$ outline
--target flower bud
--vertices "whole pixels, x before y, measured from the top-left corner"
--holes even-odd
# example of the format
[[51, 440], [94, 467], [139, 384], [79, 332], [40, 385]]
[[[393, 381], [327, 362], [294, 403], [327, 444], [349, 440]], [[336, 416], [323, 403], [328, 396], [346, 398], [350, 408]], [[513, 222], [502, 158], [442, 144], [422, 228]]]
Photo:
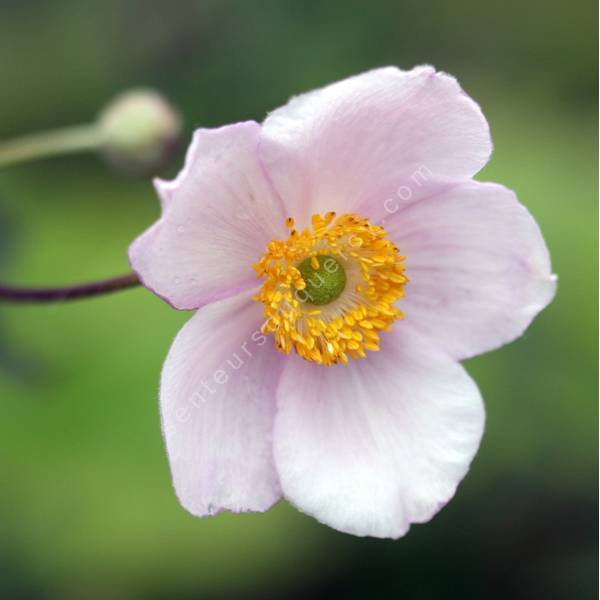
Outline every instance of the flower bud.
[[135, 89], [116, 96], [99, 115], [98, 124], [102, 141], [102, 153], [108, 162], [123, 171], [135, 174], [154, 172], [164, 165], [177, 147], [181, 136], [182, 124], [180, 114], [164, 97], [151, 89]]

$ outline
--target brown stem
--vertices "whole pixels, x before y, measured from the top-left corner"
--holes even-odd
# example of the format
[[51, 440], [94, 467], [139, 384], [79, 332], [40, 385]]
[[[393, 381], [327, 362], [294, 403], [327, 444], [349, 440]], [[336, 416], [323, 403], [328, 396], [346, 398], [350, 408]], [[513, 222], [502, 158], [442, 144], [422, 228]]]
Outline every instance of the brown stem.
[[44, 302], [65, 301], [96, 296], [137, 286], [142, 283], [134, 272], [124, 275], [104, 280], [74, 286], [45, 288], [25, 288], [8, 286], [0, 284], [0, 302]]

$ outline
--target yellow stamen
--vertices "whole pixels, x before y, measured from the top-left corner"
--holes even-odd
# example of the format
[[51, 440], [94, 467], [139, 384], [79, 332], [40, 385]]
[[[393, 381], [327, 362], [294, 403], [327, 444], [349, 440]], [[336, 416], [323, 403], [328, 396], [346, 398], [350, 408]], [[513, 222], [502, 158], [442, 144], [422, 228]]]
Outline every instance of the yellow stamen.
[[[291, 234], [287, 240], [273, 240], [268, 244], [264, 255], [254, 266], [257, 276], [266, 278], [255, 300], [263, 303], [265, 320], [262, 330], [264, 334], [273, 333], [277, 349], [287, 354], [294, 350], [305, 359], [323, 365], [346, 364], [349, 358], [356, 359], [365, 357], [365, 350], [378, 351], [380, 347], [379, 331], [389, 331], [394, 320], [403, 319], [403, 313], [393, 305], [403, 297], [404, 287], [408, 280], [404, 273], [404, 259], [394, 244], [388, 240], [385, 229], [353, 214], [347, 214], [337, 217], [333, 211], [324, 215], [314, 214], [311, 219], [311, 227], [300, 231], [294, 229], [295, 222], [290, 216], [285, 223]], [[306, 300], [306, 284], [298, 267], [308, 257], [313, 269], [319, 269], [324, 256], [332, 256], [344, 268], [349, 284], [341, 294], [329, 303], [317, 306]]]

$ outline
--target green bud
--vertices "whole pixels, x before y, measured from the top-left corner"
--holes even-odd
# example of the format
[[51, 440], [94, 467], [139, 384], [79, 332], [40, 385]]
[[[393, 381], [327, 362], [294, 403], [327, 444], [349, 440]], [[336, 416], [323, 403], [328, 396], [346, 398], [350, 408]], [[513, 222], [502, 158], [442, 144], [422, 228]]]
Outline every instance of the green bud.
[[139, 89], [126, 92], [114, 98], [98, 117], [98, 124], [102, 141], [101, 150], [107, 161], [123, 171], [134, 173], [143, 173], [154, 172], [164, 165], [177, 147], [180, 139], [182, 126], [180, 114], [162, 96], [153, 90]]

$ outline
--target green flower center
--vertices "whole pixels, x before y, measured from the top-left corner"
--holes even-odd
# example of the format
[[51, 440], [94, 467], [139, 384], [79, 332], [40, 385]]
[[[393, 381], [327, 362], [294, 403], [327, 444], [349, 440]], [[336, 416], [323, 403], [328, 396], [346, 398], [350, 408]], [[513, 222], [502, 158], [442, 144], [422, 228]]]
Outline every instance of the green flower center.
[[346, 274], [344, 269], [340, 262], [332, 256], [328, 255], [318, 255], [304, 259], [297, 267], [306, 285], [305, 289], [297, 290], [297, 298], [301, 301], [320, 306], [328, 304], [337, 299], [344, 290], [346, 283]]

